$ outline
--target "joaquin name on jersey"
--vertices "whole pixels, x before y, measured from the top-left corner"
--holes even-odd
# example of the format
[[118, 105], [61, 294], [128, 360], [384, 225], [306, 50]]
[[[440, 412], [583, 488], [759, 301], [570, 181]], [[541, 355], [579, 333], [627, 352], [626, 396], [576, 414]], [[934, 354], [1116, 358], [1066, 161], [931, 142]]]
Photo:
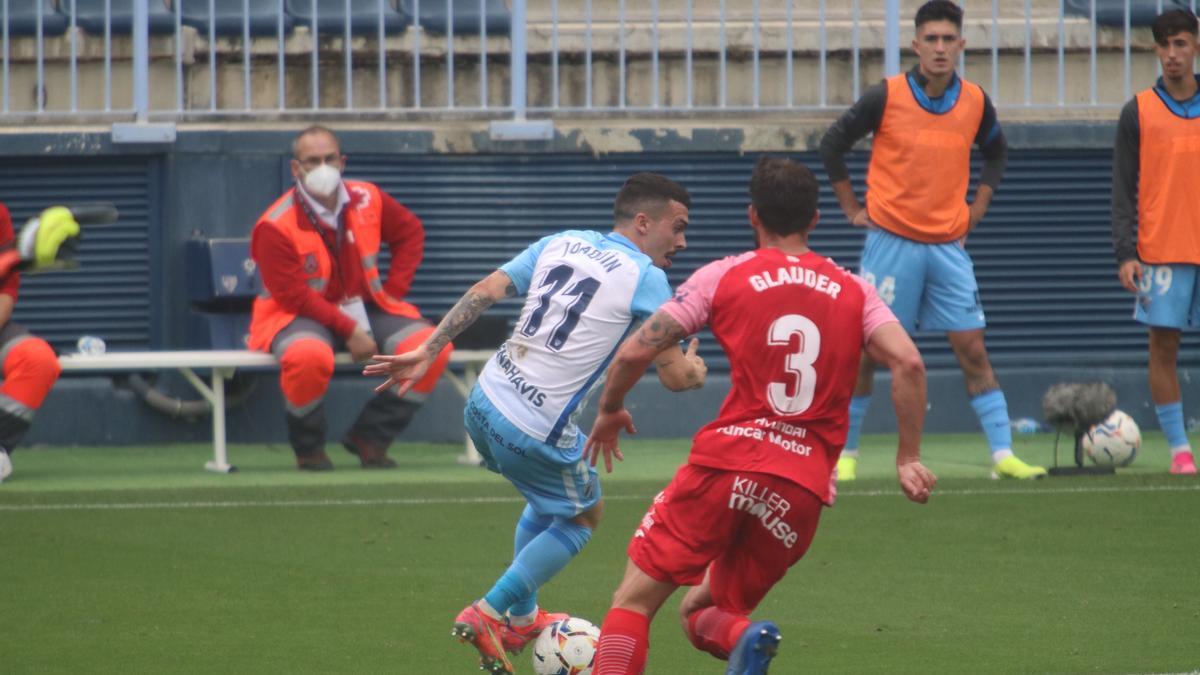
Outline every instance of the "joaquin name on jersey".
[[585, 242], [579, 241], [571, 241], [566, 244], [561, 257], [566, 258], [572, 255], [577, 255], [595, 261], [608, 272], [612, 272], [622, 266], [622, 255], [615, 251], [607, 249], [594, 247]]

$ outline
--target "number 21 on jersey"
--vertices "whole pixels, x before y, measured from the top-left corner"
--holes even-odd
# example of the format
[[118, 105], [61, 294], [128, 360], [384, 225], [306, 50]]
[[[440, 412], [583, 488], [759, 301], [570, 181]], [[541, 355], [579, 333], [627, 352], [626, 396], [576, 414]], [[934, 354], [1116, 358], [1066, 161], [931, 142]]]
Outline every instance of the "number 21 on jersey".
[[[790, 314], [777, 318], [769, 328], [767, 341], [770, 346], [786, 346], [790, 344], [792, 336], [798, 336], [798, 350], [787, 355], [784, 366], [786, 371], [792, 375], [792, 382], [770, 382], [767, 388], [767, 398], [775, 412], [780, 415], [797, 415], [810, 408], [815, 395], [817, 375], [814, 365], [821, 349], [821, 336], [818, 326], [804, 315]], [[787, 395], [790, 387], [794, 394]]]

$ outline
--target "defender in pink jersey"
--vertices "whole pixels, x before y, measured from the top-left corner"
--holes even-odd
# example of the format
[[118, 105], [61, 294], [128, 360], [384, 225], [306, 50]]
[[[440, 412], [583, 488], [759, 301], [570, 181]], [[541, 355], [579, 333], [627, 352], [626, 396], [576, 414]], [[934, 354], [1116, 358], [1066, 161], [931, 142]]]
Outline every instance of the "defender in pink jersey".
[[869, 284], [807, 248], [807, 236], [817, 221], [817, 182], [808, 168], [783, 158], [760, 159], [751, 180], [748, 216], [760, 248], [701, 267], [620, 349], [612, 365], [586, 449], [594, 463], [601, 454], [610, 472], [613, 458], [620, 459], [619, 430], [636, 431], [622, 401], [657, 353], [708, 324], [730, 360], [732, 387], [716, 419], [696, 433], [688, 461], [650, 507], [628, 547], [629, 563], [601, 631], [594, 675], [638, 674], [645, 668], [650, 619], [679, 586], [692, 586], [680, 607], [684, 632], [696, 647], [729, 662], [727, 673], [765, 673], [781, 639], [778, 627], [770, 621], [751, 622], [748, 615], [807, 549], [814, 535], [823, 505], [833, 504], [832, 474], [847, 432], [847, 412], [861, 350], [891, 369], [899, 433], [897, 471], [903, 493], [912, 501], [926, 503], [937, 480], [919, 461], [919, 446], [926, 400], [924, 365], [915, 345]]

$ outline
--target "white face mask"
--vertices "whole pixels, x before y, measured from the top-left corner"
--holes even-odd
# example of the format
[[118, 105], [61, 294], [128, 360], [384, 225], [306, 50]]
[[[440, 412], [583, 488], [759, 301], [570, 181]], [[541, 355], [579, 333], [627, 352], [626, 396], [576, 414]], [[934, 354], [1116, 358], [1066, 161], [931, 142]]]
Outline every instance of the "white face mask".
[[341, 182], [340, 170], [329, 164], [322, 164], [304, 175], [304, 186], [311, 194], [317, 197], [328, 197], [334, 194]]

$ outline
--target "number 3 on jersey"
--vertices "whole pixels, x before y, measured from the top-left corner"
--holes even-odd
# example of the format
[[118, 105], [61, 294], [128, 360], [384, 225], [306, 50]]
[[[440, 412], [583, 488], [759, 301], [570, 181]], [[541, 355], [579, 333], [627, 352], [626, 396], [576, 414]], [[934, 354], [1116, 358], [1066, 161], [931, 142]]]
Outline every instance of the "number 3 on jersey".
[[[577, 325], [580, 317], [589, 305], [600, 286], [600, 282], [593, 278], [585, 276], [563, 293], [564, 296], [576, 296], [575, 300], [568, 306], [564, 316], [554, 328], [547, 340], [547, 347], [553, 351], [560, 351], [566, 343], [571, 333]], [[563, 264], [550, 269], [545, 275], [538, 289], [547, 289], [540, 294], [538, 304], [520, 331], [525, 336], [532, 337], [539, 331], [554, 295], [560, 292], [571, 280], [575, 272], [574, 268], [569, 265]]]
[[[768, 344], [774, 346], [788, 346], [793, 335], [798, 336], [798, 351], [786, 355], [785, 370], [793, 375], [793, 382], [772, 382], [768, 384], [767, 391], [768, 400], [775, 412], [780, 415], [797, 415], [808, 409], [815, 396], [817, 373], [813, 365], [818, 357], [821, 345], [820, 329], [809, 319], [801, 315], [789, 314], [777, 318], [769, 327]], [[794, 392], [788, 396], [789, 383]]]

